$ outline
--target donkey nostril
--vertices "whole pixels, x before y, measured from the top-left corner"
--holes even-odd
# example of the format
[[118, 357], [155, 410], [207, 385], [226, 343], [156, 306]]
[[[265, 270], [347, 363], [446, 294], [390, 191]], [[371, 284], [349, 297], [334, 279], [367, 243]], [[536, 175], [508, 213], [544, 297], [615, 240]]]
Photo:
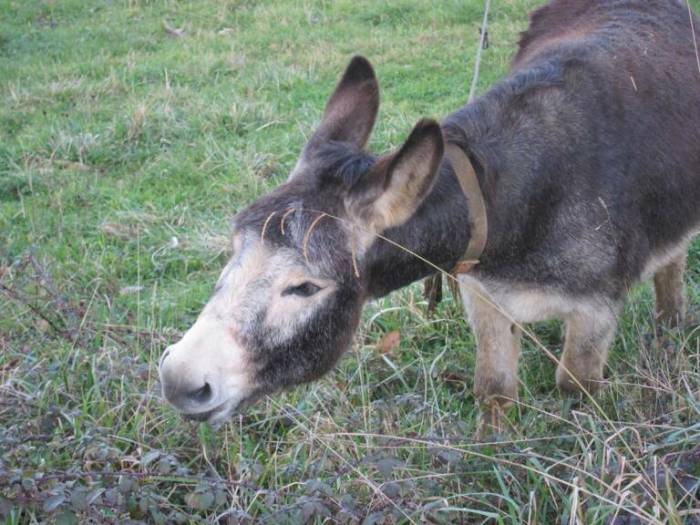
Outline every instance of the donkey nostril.
[[209, 383], [205, 383], [204, 386], [196, 390], [190, 392], [186, 394], [186, 397], [192, 401], [199, 403], [205, 403], [209, 401], [212, 397], [212, 391], [211, 387]]

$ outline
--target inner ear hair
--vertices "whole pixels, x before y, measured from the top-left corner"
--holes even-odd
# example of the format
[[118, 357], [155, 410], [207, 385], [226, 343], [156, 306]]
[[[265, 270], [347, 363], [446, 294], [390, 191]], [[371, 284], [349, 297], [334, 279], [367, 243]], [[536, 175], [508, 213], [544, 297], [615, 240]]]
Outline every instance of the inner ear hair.
[[290, 178], [301, 172], [304, 165], [321, 146], [329, 142], [344, 142], [362, 150], [367, 144], [376, 120], [379, 104], [379, 86], [373, 68], [367, 59], [361, 56], [354, 56], [350, 62], [327, 104], [320, 124], [317, 130], [309, 140]]
[[374, 231], [382, 231], [388, 228], [400, 225], [410, 218], [430, 192], [437, 175], [444, 152], [444, 140], [441, 127], [434, 119], [424, 119], [418, 122], [399, 151], [382, 157], [351, 191], [349, 197], [349, 209], [356, 219]]

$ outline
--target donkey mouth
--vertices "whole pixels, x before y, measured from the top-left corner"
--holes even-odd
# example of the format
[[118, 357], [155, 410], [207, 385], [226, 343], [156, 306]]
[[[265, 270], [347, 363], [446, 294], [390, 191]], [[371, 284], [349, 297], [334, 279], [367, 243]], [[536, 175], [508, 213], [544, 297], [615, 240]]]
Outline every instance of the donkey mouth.
[[249, 398], [245, 398], [241, 399], [230, 399], [207, 411], [195, 413], [182, 413], [183, 419], [199, 422], [207, 422], [217, 427], [223, 425], [232, 415], [232, 414], [245, 405]]
[[215, 416], [220, 412], [222, 408], [218, 407], [211, 410], [205, 412], [197, 413], [189, 413], [182, 414], [183, 419], [199, 422], [203, 422], [207, 421]]

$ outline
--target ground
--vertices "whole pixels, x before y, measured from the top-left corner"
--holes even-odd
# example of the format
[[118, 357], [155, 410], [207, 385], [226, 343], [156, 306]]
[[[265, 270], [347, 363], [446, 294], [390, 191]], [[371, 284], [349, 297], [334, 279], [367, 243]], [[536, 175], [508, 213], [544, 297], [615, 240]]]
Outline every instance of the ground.
[[[512, 426], [496, 444], [473, 441], [477, 412], [471, 392], [475, 341], [455, 302], [449, 296], [431, 317], [417, 285], [368, 306], [355, 344], [336, 371], [318, 383], [264, 401], [219, 430], [184, 421], [160, 399], [156, 368], [159, 353], [194, 321], [226, 259], [230, 216], [285, 179], [346, 62], [356, 52], [371, 58], [383, 87], [380, 119], [370, 147], [379, 152], [400, 144], [419, 117], [442, 117], [465, 102], [472, 77], [483, 9], [481, 0], [430, 2], [199, 0], [195, 2], [131, 0], [0, 0], [0, 516], [7, 524], [44, 522], [145, 523], [535, 523], [698, 523], [698, 478], [700, 474], [700, 332], [697, 320], [684, 331], [655, 332], [652, 292], [643, 284], [630, 297], [606, 372], [611, 385], [599, 396], [576, 403], [554, 392], [554, 365], [541, 348], [561, 352], [561, 326], [555, 322], [537, 325], [522, 354], [520, 403], [508, 415]], [[481, 92], [504, 75], [529, 12], [540, 0], [494, 0], [477, 92]], [[700, 244], [691, 249], [687, 280], [692, 312], [700, 305]]]

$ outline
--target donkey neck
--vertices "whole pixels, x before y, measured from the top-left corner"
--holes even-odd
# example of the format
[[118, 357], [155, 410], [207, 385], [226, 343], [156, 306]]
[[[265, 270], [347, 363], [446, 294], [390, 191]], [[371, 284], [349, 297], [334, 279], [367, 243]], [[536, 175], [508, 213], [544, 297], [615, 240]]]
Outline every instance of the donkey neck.
[[[550, 158], [566, 158], [566, 145], [557, 132], [566, 108], [540, 97], [540, 91], [562, 86], [563, 71], [557, 64], [546, 64], [522, 71], [515, 71], [481, 97], [447, 116], [442, 125], [446, 140], [461, 147], [468, 153], [477, 172], [487, 209], [489, 227], [487, 248], [478, 269], [482, 271], [493, 264], [494, 259], [505, 260], [507, 255], [519, 252], [527, 240], [523, 224], [532, 219], [528, 214], [528, 207], [521, 205], [524, 197], [532, 192], [527, 186], [542, 177], [543, 167], [539, 163], [542, 150], [547, 149]], [[448, 272], [463, 255], [470, 240], [471, 219], [466, 199], [449, 162], [444, 161], [433, 189], [416, 213], [402, 226], [388, 230], [383, 235]], [[416, 257], [381, 240], [377, 240], [369, 251], [365, 267], [368, 277], [366, 292], [369, 297], [379, 297], [436, 272], [435, 268]], [[543, 141], [543, 137], [550, 134], [560, 140]], [[513, 107], [518, 107], [518, 118], [513, 118]]]
[[369, 297], [380, 297], [436, 272], [434, 265], [445, 271], [449, 271], [463, 255], [470, 240], [470, 217], [465, 196], [449, 162], [443, 161], [433, 188], [416, 212], [407, 222], [402, 225], [383, 232], [383, 236], [405, 249], [401, 249], [382, 239], [377, 239], [368, 251], [364, 268], [368, 276], [366, 292]]

